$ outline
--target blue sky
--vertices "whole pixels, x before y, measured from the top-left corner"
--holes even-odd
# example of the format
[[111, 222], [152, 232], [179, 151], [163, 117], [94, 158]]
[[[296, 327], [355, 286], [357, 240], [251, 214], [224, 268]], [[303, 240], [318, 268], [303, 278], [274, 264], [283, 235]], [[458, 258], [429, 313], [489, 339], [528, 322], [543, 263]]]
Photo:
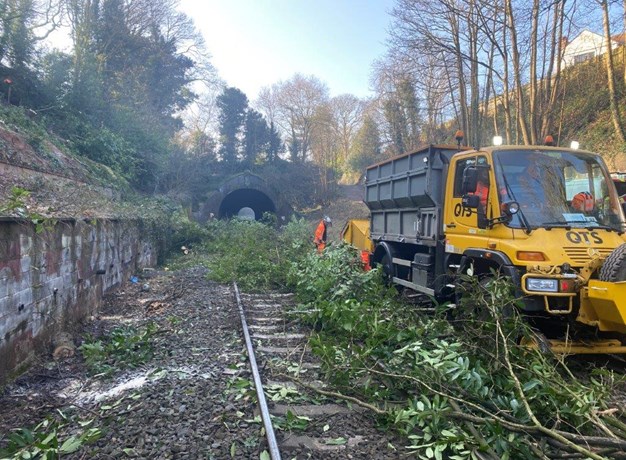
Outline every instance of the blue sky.
[[211, 0], [205, 1], [181, 0], [181, 9], [193, 19], [196, 26], [203, 34], [214, 65], [227, 84], [241, 89], [251, 100], [255, 99], [260, 88], [291, 77], [296, 72], [308, 75], [313, 74], [328, 85], [332, 96], [344, 93], [351, 93], [360, 97], [370, 96], [369, 81], [372, 61], [385, 53], [385, 41], [391, 18], [388, 13], [393, 6], [395, 0]]

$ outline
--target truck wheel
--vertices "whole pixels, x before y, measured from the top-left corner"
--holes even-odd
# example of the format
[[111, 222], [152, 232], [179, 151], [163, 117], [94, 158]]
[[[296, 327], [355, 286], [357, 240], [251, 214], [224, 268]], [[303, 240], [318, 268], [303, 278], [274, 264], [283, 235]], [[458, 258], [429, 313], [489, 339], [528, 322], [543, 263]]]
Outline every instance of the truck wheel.
[[507, 319], [512, 318], [514, 314], [513, 307], [509, 301], [510, 297], [514, 294], [512, 291], [500, 289], [498, 292], [491, 292], [494, 288], [492, 284], [496, 280], [490, 275], [484, 274], [479, 276], [480, 280], [475, 284], [468, 280], [464, 281], [458, 283], [455, 292], [455, 301], [458, 309], [461, 305], [461, 301], [464, 305], [463, 308], [467, 311], [479, 312], [478, 318], [486, 321], [491, 319], [491, 313], [486, 305], [479, 305], [476, 299], [476, 295], [480, 297], [485, 296], [482, 302], [491, 302], [490, 296], [494, 295], [493, 300], [499, 303], [504, 303], [505, 305], [502, 311], [502, 318]]
[[619, 246], [605, 259], [604, 263], [600, 269], [599, 278], [601, 281], [614, 282], [626, 281], [626, 243]]
[[552, 355], [552, 351], [550, 342], [544, 333], [535, 330], [531, 328], [529, 336], [520, 337], [519, 344], [523, 346], [527, 346], [531, 348], [536, 348], [541, 354], [546, 355]]
[[392, 279], [395, 275], [394, 268], [391, 257], [387, 252], [383, 257], [380, 263], [382, 267], [383, 275], [387, 283], [392, 283]]

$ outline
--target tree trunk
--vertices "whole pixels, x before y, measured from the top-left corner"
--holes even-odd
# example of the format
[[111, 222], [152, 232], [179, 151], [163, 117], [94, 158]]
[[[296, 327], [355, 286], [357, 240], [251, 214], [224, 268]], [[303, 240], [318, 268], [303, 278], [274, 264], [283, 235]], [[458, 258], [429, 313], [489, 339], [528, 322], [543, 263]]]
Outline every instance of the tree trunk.
[[471, 93], [470, 97], [471, 129], [472, 137], [470, 138], [473, 146], [477, 148], [481, 146], [481, 130], [480, 95], [479, 75], [478, 62], [478, 26], [473, 16], [475, 7], [474, 0], [470, 0], [470, 8], [468, 13], [467, 22], [470, 45], [470, 87]]
[[545, 95], [546, 101], [542, 115], [541, 132], [541, 138], [553, 133], [551, 132], [554, 126], [554, 120], [557, 107], [557, 99], [561, 92], [561, 61], [564, 50], [563, 43], [563, 35], [564, 9], [566, 0], [555, 2], [554, 7], [554, 15], [552, 28], [551, 49], [548, 71], [545, 79], [546, 83]]
[[626, 93], [626, 0], [623, 0], [623, 33], [622, 38], [624, 42], [623, 46], [622, 47], [622, 56], [624, 68], [623, 82], [625, 91]]
[[533, 5], [531, 19], [531, 27], [530, 48], [531, 54], [530, 58], [529, 81], [529, 122], [530, 138], [531, 144], [536, 145], [537, 143], [537, 120], [538, 110], [537, 103], [538, 99], [537, 88], [537, 62], [538, 42], [537, 38], [538, 24], [538, 20], [539, 0], [533, 0]]
[[[452, 105], [457, 123], [461, 118], [460, 111], [456, 104], [456, 100], [454, 97], [454, 88], [452, 83], [452, 79], [448, 65], [444, 65], [444, 68], [448, 85], [448, 89], [450, 96]], [[463, 129], [462, 123], [458, 129]]]
[[462, 130], [464, 131], [466, 141], [471, 139], [471, 132], [469, 132], [468, 120], [467, 93], [465, 79], [465, 74], [463, 66], [463, 59], [460, 42], [459, 31], [459, 26], [455, 16], [450, 16], [450, 23], [452, 30], [453, 39], [455, 51], [455, 56], [458, 76], [460, 113]]
[[503, 74], [503, 103], [505, 122], [505, 129], [506, 143], [510, 145], [512, 142], [513, 137], [512, 130], [511, 107], [509, 83], [509, 56], [507, 50], [507, 29], [505, 25], [503, 29], [503, 35], [502, 39], [503, 43], [503, 65], [504, 69]]
[[608, 84], [610, 103], [610, 107], [611, 115], [614, 127], [619, 140], [623, 143], [626, 142], [626, 137], [622, 123], [620, 109], [616, 92], [613, 57], [613, 53], [611, 45], [611, 39], [609, 19], [608, 3], [607, 0], [600, 0], [603, 14], [603, 25], [605, 38], [607, 45], [607, 49], [605, 62], [606, 62]]
[[499, 131], [498, 116], [498, 98], [495, 87], [494, 80], [492, 76], [490, 76], [491, 93], [494, 95], [493, 100], [493, 109], [492, 116], [493, 128], [495, 135], [502, 135]]
[[521, 79], [521, 69], [519, 52], [517, 40], [517, 35], [515, 21], [513, 15], [512, 0], [505, 0], [505, 7], [510, 29], [514, 76], [515, 82], [516, 99], [517, 123], [522, 135], [524, 144], [530, 145], [530, 139], [526, 117], [527, 115], [526, 106]]

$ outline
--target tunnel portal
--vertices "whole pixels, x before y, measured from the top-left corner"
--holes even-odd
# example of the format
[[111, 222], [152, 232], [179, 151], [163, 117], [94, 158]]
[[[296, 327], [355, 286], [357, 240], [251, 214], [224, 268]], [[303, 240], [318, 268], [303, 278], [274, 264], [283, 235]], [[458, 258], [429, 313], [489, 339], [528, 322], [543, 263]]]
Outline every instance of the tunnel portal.
[[231, 218], [238, 215], [243, 208], [250, 208], [254, 213], [254, 217], [257, 221], [262, 218], [265, 212], [276, 213], [276, 206], [272, 200], [264, 193], [256, 189], [248, 188], [241, 188], [233, 191], [226, 195], [221, 202], [218, 215], [219, 218]]

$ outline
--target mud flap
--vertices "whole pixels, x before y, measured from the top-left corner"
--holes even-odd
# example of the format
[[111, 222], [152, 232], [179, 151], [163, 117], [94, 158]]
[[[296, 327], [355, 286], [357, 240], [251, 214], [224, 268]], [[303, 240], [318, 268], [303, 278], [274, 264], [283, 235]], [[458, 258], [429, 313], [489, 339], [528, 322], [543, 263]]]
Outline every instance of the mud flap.
[[610, 331], [626, 333], [626, 281], [618, 282], [608, 282], [596, 280], [590, 280], [588, 286], [583, 292], [582, 300], [578, 320], [586, 324], [595, 325], [602, 331]]

